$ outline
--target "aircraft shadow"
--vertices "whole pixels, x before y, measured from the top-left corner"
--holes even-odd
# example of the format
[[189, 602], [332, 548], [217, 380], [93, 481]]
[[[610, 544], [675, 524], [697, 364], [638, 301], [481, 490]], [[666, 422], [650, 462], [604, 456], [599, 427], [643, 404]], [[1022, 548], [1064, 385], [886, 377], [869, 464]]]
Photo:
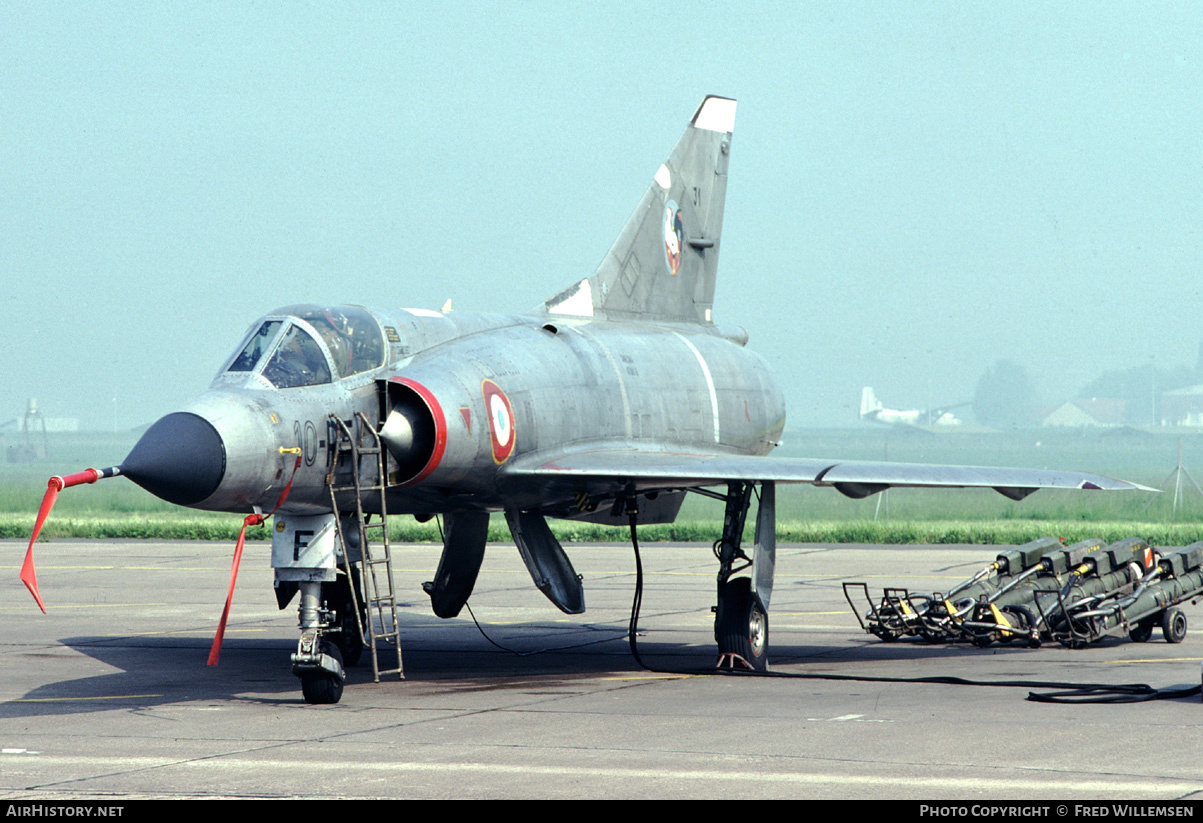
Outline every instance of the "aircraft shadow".
[[[436, 622], [411, 628], [402, 635], [406, 683], [412, 689], [428, 683], [449, 692], [528, 689], [605, 676], [635, 675], [648, 672], [688, 675], [715, 673], [716, 651], [698, 632], [683, 634], [643, 626], [637, 646], [646, 669], [633, 657], [622, 630], [614, 626], [524, 624], [520, 626], [485, 626], [491, 638], [505, 649], [490, 644], [471, 622]], [[80, 636], [60, 639], [61, 645], [118, 670], [89, 677], [49, 682], [0, 705], [0, 718], [72, 715], [209, 700], [301, 704], [299, 681], [291, 672], [289, 657], [296, 645], [285, 638], [226, 639], [218, 666], [208, 667], [209, 638]], [[1015, 663], [1032, 674], [1052, 663], [1089, 662], [1101, 652], [1111, 656], [1128, 642], [1111, 636], [1074, 652], [1056, 645], [1034, 649], [1015, 643], [978, 648], [966, 643], [936, 644], [908, 638], [890, 643], [850, 633], [846, 643], [797, 643], [802, 633], [791, 631], [787, 642], [775, 641], [770, 650], [771, 669], [780, 672], [912, 677], [917, 676], [1000, 677], [998, 670], [982, 671], [984, 661]], [[373, 682], [371, 665], [366, 653], [358, 665], [347, 668], [349, 687]], [[382, 666], [394, 665], [391, 650], [380, 648]], [[881, 663], [899, 663], [897, 671], [882, 670]]]
[[[296, 644], [284, 639], [226, 639], [218, 666], [206, 666], [211, 641], [207, 638], [114, 637], [110, 635], [67, 637], [57, 642], [118, 671], [87, 677], [46, 682], [15, 699], [0, 704], [0, 719], [81, 714], [209, 700], [237, 700], [303, 703], [298, 678], [292, 674], [289, 658]], [[574, 632], [548, 626], [488, 628], [494, 639], [513, 650], [492, 647], [470, 623], [433, 631], [402, 633], [406, 685], [436, 682], [441, 690], [486, 690], [526, 688], [541, 684], [645, 672], [632, 656], [622, 631], [604, 627], [611, 637], [598, 642], [600, 632], [589, 627]], [[639, 649], [648, 664], [660, 670], [699, 673], [714, 666], [715, 652], [694, 643], [640, 638]], [[347, 687], [373, 682], [370, 660], [366, 652], [358, 665], [347, 668]], [[380, 647], [381, 667], [394, 666], [393, 651]], [[792, 649], [790, 655], [807, 654], [805, 649]]]

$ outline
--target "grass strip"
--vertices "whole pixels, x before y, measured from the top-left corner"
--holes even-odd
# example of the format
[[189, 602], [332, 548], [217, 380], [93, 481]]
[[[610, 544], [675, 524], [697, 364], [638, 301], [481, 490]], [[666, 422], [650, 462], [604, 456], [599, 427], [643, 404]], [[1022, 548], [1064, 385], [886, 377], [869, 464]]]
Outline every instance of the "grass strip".
[[[778, 525], [778, 542], [900, 544], [1020, 544], [1045, 536], [1059, 537], [1067, 544], [1095, 537], [1110, 542], [1136, 536], [1158, 546], [1181, 546], [1203, 539], [1203, 525], [1196, 523], [997, 519], [993, 520], [782, 521]], [[177, 517], [137, 515], [51, 517], [43, 529], [43, 538], [134, 539], [235, 541], [242, 521], [236, 516]], [[672, 524], [641, 527], [640, 541], [712, 543], [720, 534], [722, 525], [717, 521], [682, 520]], [[552, 520], [552, 532], [563, 542], [627, 542], [626, 528]], [[390, 520], [390, 539], [395, 542], [442, 542], [437, 525], [433, 521], [421, 524], [404, 517]], [[28, 539], [34, 525], [34, 515], [0, 515], [0, 539]], [[495, 519], [489, 529], [489, 541], [508, 543], [511, 539], [503, 520]], [[247, 540], [266, 540], [271, 533], [267, 527], [248, 529]], [[752, 540], [751, 527], [744, 540]]]

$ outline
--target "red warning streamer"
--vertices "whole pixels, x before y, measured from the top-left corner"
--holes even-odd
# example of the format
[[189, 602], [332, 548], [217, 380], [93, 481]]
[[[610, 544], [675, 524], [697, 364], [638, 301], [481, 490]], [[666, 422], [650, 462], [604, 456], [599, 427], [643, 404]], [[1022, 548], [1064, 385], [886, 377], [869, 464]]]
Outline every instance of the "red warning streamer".
[[32, 595], [42, 612], [46, 614], [46, 609], [38, 589], [33, 553], [34, 545], [49, 514], [56, 502], [60, 492], [65, 488], [86, 483], [95, 483], [98, 479], [110, 477], [120, 473], [119, 467], [98, 470], [90, 468], [82, 472], [63, 477], [57, 476], [50, 478], [47, 490], [40, 507], [20, 574], [20, 578]]
[[225, 630], [227, 623], [245, 541], [245, 536], [248, 526], [261, 525], [283, 505], [290, 491], [293, 481], [302, 461], [302, 456], [298, 455], [296, 459], [292, 473], [275, 506], [267, 515], [253, 514], [246, 516], [235, 546], [228, 595], [207, 662], [210, 667], [218, 664]]

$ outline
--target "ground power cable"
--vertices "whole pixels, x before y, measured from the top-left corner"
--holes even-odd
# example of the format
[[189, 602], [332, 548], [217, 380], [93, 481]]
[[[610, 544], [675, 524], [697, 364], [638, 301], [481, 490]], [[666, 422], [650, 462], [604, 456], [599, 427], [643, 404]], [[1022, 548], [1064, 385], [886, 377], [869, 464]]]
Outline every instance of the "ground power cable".
[[1146, 684], [1098, 684], [1029, 680], [982, 681], [952, 676], [938, 676], [911, 678], [895, 677], [716, 669], [677, 671], [651, 667], [644, 662], [637, 649], [638, 621], [642, 600], [643, 573], [636, 524], [636, 513], [629, 514], [631, 539], [636, 565], [636, 583], [628, 634], [632, 655], [642, 668], [655, 673], [690, 675], [711, 675], [889, 683], [908, 683], [1038, 689], [1057, 689], [1049, 692], [1028, 692], [1027, 701], [1050, 703], [1129, 703], [1168, 699], [1181, 699], [1202, 694], [1203, 685], [1184, 688], [1156, 689]]
[[1057, 691], [1029, 692], [1026, 700], [1034, 702], [1067, 704], [1108, 703], [1130, 703], [1194, 697], [1203, 693], [1203, 686], [1157, 689], [1145, 684], [1101, 684], [1030, 680], [1006, 680], [984, 681], [952, 676], [931, 676], [914, 678], [708, 668], [700, 669], [671, 669], [652, 666], [644, 660], [638, 649], [638, 623], [642, 605], [643, 585], [643, 569], [637, 533], [637, 512], [632, 510], [629, 514], [631, 539], [636, 567], [636, 578], [627, 634], [574, 644], [523, 651], [505, 646], [490, 637], [475, 615], [469, 603], [464, 603], [478, 631], [487, 642], [498, 649], [519, 657], [532, 656], [549, 652], [572, 650], [624, 639], [628, 639], [631, 655], [642, 669], [657, 674], [692, 676], [760, 677], [858, 682], [899, 683], [1009, 688], [1050, 689]]

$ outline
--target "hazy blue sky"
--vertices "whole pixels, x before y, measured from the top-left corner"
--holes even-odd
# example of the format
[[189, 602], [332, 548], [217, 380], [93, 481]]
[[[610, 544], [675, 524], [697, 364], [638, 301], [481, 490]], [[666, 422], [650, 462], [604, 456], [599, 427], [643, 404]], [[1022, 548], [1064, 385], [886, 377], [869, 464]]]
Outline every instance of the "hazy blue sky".
[[0, 273], [4, 308], [0, 419], [19, 414], [31, 395], [49, 416], [77, 416], [96, 428], [149, 422], [200, 393], [250, 322], [272, 308], [300, 301], [437, 308], [451, 296], [456, 310], [524, 311], [594, 269], [706, 92], [739, 99], [715, 314], [717, 322], [743, 324], [785, 384], [791, 424], [852, 424], [866, 383], [896, 408], [968, 399], [980, 374], [999, 357], [1022, 361], [1050, 400], [1068, 398], [1105, 368], [1194, 363], [1200, 338], [1203, 201], [1203, 11], [1196, 3], [531, 3], [23, 3], [0, 4]]

